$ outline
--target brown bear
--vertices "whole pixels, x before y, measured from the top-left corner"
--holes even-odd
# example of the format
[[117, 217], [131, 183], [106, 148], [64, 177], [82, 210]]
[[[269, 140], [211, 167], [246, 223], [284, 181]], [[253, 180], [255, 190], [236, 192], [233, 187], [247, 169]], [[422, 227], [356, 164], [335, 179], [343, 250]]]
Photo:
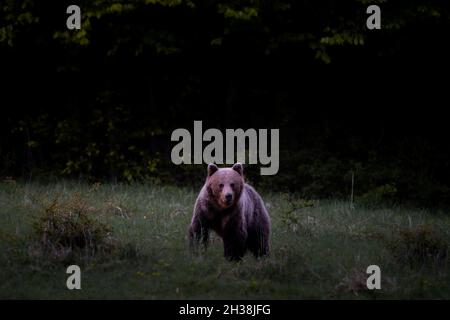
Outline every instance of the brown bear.
[[208, 165], [206, 182], [200, 192], [196, 201], [189, 230], [190, 247], [195, 250], [201, 242], [206, 249], [210, 230], [214, 230], [223, 240], [224, 248], [224, 256], [230, 260], [240, 260], [248, 249], [257, 257], [269, 254], [270, 218], [260, 195], [249, 185], [245, 183], [242, 164], [237, 163], [231, 168], [219, 168], [214, 164]]

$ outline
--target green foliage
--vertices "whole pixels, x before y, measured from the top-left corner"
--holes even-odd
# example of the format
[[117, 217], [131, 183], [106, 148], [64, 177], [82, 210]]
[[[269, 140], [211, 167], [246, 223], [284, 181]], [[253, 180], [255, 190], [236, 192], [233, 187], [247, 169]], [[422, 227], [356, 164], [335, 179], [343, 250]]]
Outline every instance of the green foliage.
[[449, 244], [443, 234], [429, 225], [420, 225], [413, 227], [400, 229], [391, 242], [390, 247], [395, 257], [403, 263], [413, 267], [420, 267], [424, 265], [428, 265], [441, 266], [445, 264], [449, 251]]
[[[255, 122], [274, 127], [299, 127], [293, 109], [297, 107], [297, 88], [290, 90], [282, 85], [251, 87], [257, 78], [247, 82], [245, 77], [253, 72], [247, 66], [230, 63], [229, 79], [214, 69], [217, 79], [204, 77], [195, 65], [181, 72], [158, 59], [167, 56], [189, 57], [248, 56], [252, 59], [268, 55], [279, 61], [290, 55], [305, 65], [337, 64], [345, 74], [347, 64], [339, 64], [341, 57], [361, 55], [361, 60], [374, 61], [374, 57], [406, 57], [402, 48], [416, 41], [416, 30], [427, 25], [433, 33], [447, 27], [450, 15], [445, 2], [368, 0], [277, 1], [237, 0], [199, 2], [186, 0], [86, 0], [77, 2], [82, 10], [82, 30], [67, 30], [65, 23], [65, 6], [31, 0], [5, 0], [0, 3], [0, 47], [7, 55], [6, 66], [13, 61], [15, 66], [10, 75], [22, 74], [23, 59], [31, 61], [30, 65], [39, 65], [44, 57], [50, 59], [42, 70], [55, 82], [38, 90], [44, 97], [56, 95], [63, 86], [69, 88], [56, 98], [58, 112], [34, 105], [39, 102], [46, 104], [48, 99], [36, 100], [30, 90], [35, 87], [34, 78], [19, 96], [33, 96], [28, 104], [15, 101], [6, 103], [4, 108], [11, 116], [1, 117], [0, 173], [2, 177], [50, 178], [62, 176], [89, 180], [176, 182], [183, 185], [195, 185], [204, 181], [204, 166], [173, 166], [170, 162], [170, 132], [177, 126], [185, 125], [185, 119], [203, 118], [222, 125], [235, 122], [236, 110], [250, 101], [272, 101], [269, 109], [278, 111], [270, 115], [250, 115]], [[412, 202], [417, 205], [449, 205], [450, 188], [437, 171], [448, 172], [446, 159], [429, 159], [428, 141], [417, 141], [408, 145], [402, 141], [387, 147], [396, 151], [387, 152], [376, 146], [367, 149], [367, 141], [356, 142], [351, 151], [330, 150], [331, 139], [339, 130], [324, 129], [316, 140], [304, 145], [296, 143], [307, 136], [317, 136], [316, 132], [293, 131], [284, 135], [280, 152], [281, 168], [276, 177], [260, 177], [257, 168], [249, 168], [247, 177], [257, 185], [269, 190], [296, 190], [306, 198], [337, 197], [348, 200], [351, 190], [350, 171], [355, 173], [355, 199], [363, 205], [374, 205], [395, 199]], [[370, 3], [383, 5], [382, 29], [375, 33], [365, 30], [366, 8]], [[115, 82], [112, 75], [129, 69], [142, 75], [143, 81], [129, 78]], [[233, 92], [239, 91], [237, 85], [223, 85], [241, 81], [251, 89], [236, 98]], [[202, 114], [195, 111], [200, 105], [209, 105]], [[260, 64], [260, 72], [265, 73], [267, 67]], [[209, 115], [209, 107], [220, 111]], [[286, 112], [285, 104], [296, 105]], [[349, 90], [341, 95], [352, 97]], [[225, 113], [218, 121], [217, 113]], [[88, 92], [77, 92], [84, 87]]]
[[[53, 174], [57, 176], [82, 178], [92, 181], [110, 180], [115, 181], [148, 181], [170, 183], [175, 182], [180, 185], [199, 186], [204, 182], [205, 172], [205, 165], [173, 165], [170, 160], [170, 129], [157, 121], [146, 121], [144, 117], [140, 118], [122, 104], [117, 102], [118, 97], [110, 93], [105, 93], [97, 99], [97, 106], [85, 112], [84, 117], [87, 121], [81, 119], [78, 112], [57, 121], [48, 113], [43, 113], [34, 118], [25, 118], [19, 121], [12, 131], [12, 138], [21, 142], [31, 159], [28, 165], [29, 174], [39, 178]], [[351, 172], [354, 172], [354, 198], [357, 205], [376, 207], [388, 203], [392, 204], [401, 202], [416, 205], [440, 206], [448, 204], [450, 197], [450, 188], [435, 175], [429, 174], [435, 164], [429, 158], [430, 152], [427, 141], [411, 141], [409, 145], [402, 143], [394, 145], [395, 153], [385, 154], [375, 149], [359, 152], [363, 155], [358, 158], [344, 153], [332, 153], [323, 146], [322, 138], [318, 138], [312, 146], [301, 147], [297, 152], [280, 147], [280, 170], [276, 176], [261, 176], [258, 165], [246, 165], [246, 177], [250, 182], [263, 189], [284, 191], [295, 190], [307, 199], [338, 197], [342, 199], [351, 199]], [[4, 154], [2, 162], [4, 163], [3, 175], [7, 177], [14, 168], [16, 159], [10, 154]], [[361, 141], [352, 147], [357, 150], [365, 150], [365, 144]], [[48, 150], [54, 150], [48, 154], [50, 159], [41, 157]]]
[[285, 194], [285, 199], [289, 204], [291, 208], [281, 214], [281, 221], [285, 226], [289, 230], [296, 232], [301, 232], [305, 234], [311, 234], [311, 228], [313, 228], [314, 222], [314, 217], [307, 216], [306, 217], [304, 213], [306, 208], [312, 207], [315, 205], [315, 201], [300, 199], [295, 199], [289, 194]]
[[[158, 152], [151, 154], [146, 145], [163, 133], [160, 128], [151, 126], [141, 127], [129, 125], [133, 121], [130, 115], [130, 111], [121, 106], [117, 106], [112, 109], [105, 108], [93, 109], [89, 118], [91, 119], [89, 123], [82, 123], [77, 119], [66, 119], [57, 123], [56, 134], [56, 144], [64, 146], [69, 151], [65, 156], [65, 166], [60, 173], [67, 175], [85, 174], [93, 178], [97, 175], [109, 175], [113, 179], [124, 179], [128, 181], [149, 179], [157, 173], [161, 158]], [[99, 99], [100, 104], [108, 104], [105, 100]]]
[[17, 36], [22, 36], [23, 32], [29, 31], [31, 27], [36, 27], [40, 21], [40, 17], [33, 12], [37, 8], [34, 0], [23, 0], [19, 1], [11, 0], [4, 0], [0, 6], [0, 44], [6, 44], [10, 47], [13, 47]]
[[[446, 299], [450, 297], [448, 268], [449, 216], [428, 211], [386, 207], [382, 210], [357, 207], [351, 211], [347, 202], [337, 201], [308, 202], [296, 194], [260, 192], [270, 212], [272, 224], [271, 255], [265, 259], [255, 259], [248, 254], [241, 263], [231, 263], [224, 259], [221, 239], [213, 234], [207, 252], [199, 256], [190, 256], [186, 235], [198, 189], [185, 188], [148, 184], [89, 184], [61, 181], [56, 184], [18, 184], [14, 187], [0, 183], [0, 202], [4, 204], [0, 209], [0, 282], [0, 297], [5, 298], [120, 299], [202, 299], [206, 298], [225, 299], [404, 299]], [[95, 243], [100, 247], [110, 243], [105, 230], [113, 230], [115, 249], [97, 251], [86, 260], [77, 255], [62, 259], [64, 250], [81, 239], [83, 244]], [[82, 290], [67, 290], [64, 284], [67, 278], [66, 268], [69, 262], [82, 263]], [[377, 263], [382, 269], [382, 289], [375, 294], [367, 291], [364, 285], [367, 278], [366, 267]], [[60, 248], [53, 253], [41, 254], [42, 240], [46, 233], [48, 245]], [[30, 220], [30, 213], [44, 220]], [[80, 226], [89, 234], [75, 232]], [[42, 207], [41, 199], [59, 199], [47, 201]], [[33, 221], [40, 225], [36, 230]], [[85, 249], [77, 247], [81, 254]]]
[[231, 19], [242, 20], [247, 20], [247, 21], [258, 16], [258, 9], [253, 7], [244, 7], [238, 10], [231, 7], [227, 5], [223, 5], [219, 4], [218, 7], [218, 11], [223, 14], [225, 18]]
[[[242, 36], [261, 53], [270, 54], [291, 48], [308, 48], [318, 60], [328, 64], [332, 61], [333, 51], [336, 47], [349, 47], [366, 46], [372, 36], [365, 30], [366, 8], [369, 4], [378, 4], [383, 6], [383, 28], [384, 32], [398, 32], [418, 20], [428, 20], [448, 19], [449, 13], [440, 2], [430, 3], [422, 1], [375, 1], [355, 0], [344, 3], [333, 0], [304, 2], [281, 0], [268, 2], [260, 1], [229, 1], [199, 3], [189, 0], [103, 0], [85, 1], [78, 3], [82, 9], [82, 30], [67, 31], [63, 23], [44, 37], [52, 38], [64, 46], [71, 47], [80, 47], [97, 46], [101, 39], [102, 34], [108, 33], [109, 43], [102, 43], [110, 47], [105, 51], [114, 56], [124, 50], [137, 56], [149, 52], [158, 55], [169, 55], [182, 53], [199, 39], [196, 35], [186, 35], [183, 24], [201, 15], [207, 14], [210, 21], [214, 21], [214, 25], [209, 25], [206, 29], [215, 31], [204, 31], [204, 45], [217, 46], [219, 41], [225, 45]], [[8, 0], [0, 6], [0, 19], [6, 22], [0, 29], [0, 42], [12, 46], [15, 37], [26, 37], [25, 31], [32, 27], [38, 28], [40, 21], [51, 19], [61, 21], [55, 17], [47, 17], [44, 10], [40, 10], [33, 0], [19, 1]], [[154, 18], [155, 14], [163, 16], [172, 23], [170, 27]], [[175, 25], [180, 14], [187, 20]], [[147, 13], [149, 18], [142, 20], [142, 12]], [[42, 28], [41, 33], [50, 31]], [[52, 10], [51, 15], [57, 14]]]
[[390, 184], [379, 186], [365, 193], [357, 198], [357, 203], [365, 206], [372, 207], [376, 207], [388, 204], [394, 204], [397, 193], [397, 189], [394, 185]]
[[51, 258], [56, 257], [64, 261], [75, 252], [81, 252], [86, 256], [93, 256], [98, 251], [104, 249], [108, 239], [111, 238], [111, 228], [104, 223], [99, 221], [95, 215], [95, 211], [81, 198], [79, 194], [75, 194], [67, 200], [63, 201], [56, 196], [51, 202], [43, 204], [42, 211], [35, 218], [34, 229], [36, 236], [39, 239], [42, 250]]

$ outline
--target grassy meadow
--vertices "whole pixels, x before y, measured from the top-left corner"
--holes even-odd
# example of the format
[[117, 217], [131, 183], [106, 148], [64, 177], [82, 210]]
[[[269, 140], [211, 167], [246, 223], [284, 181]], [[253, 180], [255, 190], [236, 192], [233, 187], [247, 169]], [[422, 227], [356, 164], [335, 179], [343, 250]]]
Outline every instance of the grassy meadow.
[[[205, 254], [193, 256], [189, 253], [186, 234], [198, 190], [168, 186], [133, 184], [81, 184], [73, 182], [62, 182], [51, 184], [5, 182], [0, 183], [0, 298], [5, 299], [297, 299], [395, 299], [450, 298], [449, 246], [450, 242], [450, 213], [446, 212], [397, 207], [375, 208], [361, 207], [357, 202], [352, 210], [346, 201], [325, 200], [307, 201], [293, 194], [261, 192], [272, 219], [271, 256], [258, 260], [248, 254], [242, 262], [228, 262], [223, 258], [221, 239], [213, 235], [209, 249]], [[373, 264], [381, 266], [381, 290], [368, 291], [366, 287], [366, 267]], [[67, 290], [66, 285], [66, 267], [77, 263], [81, 268], [81, 290]]]

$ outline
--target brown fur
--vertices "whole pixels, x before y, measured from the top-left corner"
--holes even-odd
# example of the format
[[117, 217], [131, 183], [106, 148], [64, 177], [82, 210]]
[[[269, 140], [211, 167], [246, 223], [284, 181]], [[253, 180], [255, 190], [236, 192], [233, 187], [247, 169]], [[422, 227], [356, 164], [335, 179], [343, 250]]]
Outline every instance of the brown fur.
[[240, 260], [248, 249], [257, 257], [269, 254], [270, 228], [270, 219], [263, 201], [258, 193], [249, 185], [244, 182], [243, 169], [241, 163], [237, 163], [231, 168], [220, 168], [213, 164], [208, 165], [208, 175], [206, 181], [197, 198], [189, 231], [190, 246], [195, 249], [201, 241], [206, 249], [210, 230], [214, 231], [223, 239], [224, 247], [224, 255], [229, 259]]

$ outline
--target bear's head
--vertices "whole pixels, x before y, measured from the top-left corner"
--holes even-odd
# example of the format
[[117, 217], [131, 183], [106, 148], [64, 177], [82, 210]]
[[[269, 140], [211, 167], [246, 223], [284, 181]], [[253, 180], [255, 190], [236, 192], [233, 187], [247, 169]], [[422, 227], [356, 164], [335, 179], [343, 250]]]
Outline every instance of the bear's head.
[[240, 198], [244, 186], [243, 167], [241, 163], [235, 163], [232, 168], [219, 168], [214, 164], [208, 164], [208, 175], [206, 183], [209, 198], [213, 205], [219, 209], [224, 210], [233, 206], [237, 203]]

